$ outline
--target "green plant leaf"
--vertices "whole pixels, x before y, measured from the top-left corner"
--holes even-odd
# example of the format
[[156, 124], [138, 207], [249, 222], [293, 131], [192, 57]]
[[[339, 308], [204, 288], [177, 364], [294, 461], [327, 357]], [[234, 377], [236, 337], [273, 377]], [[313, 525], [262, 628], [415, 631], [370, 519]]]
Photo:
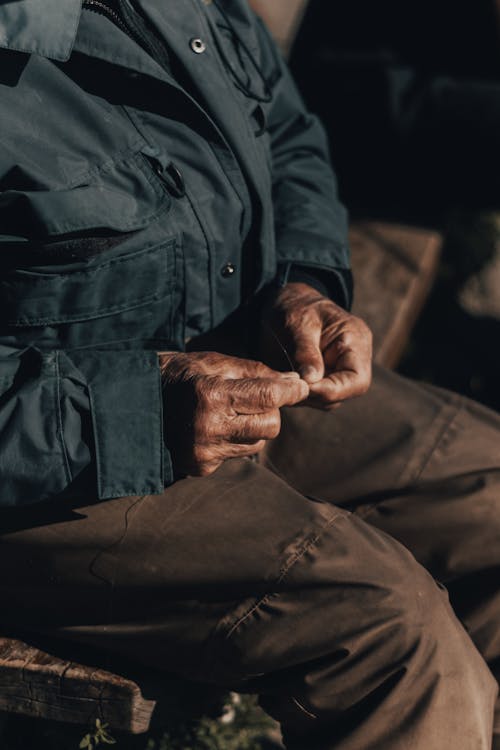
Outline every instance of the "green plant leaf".
[[91, 747], [91, 738], [90, 734], [86, 734], [82, 739], [79, 745], [80, 750], [84, 748]]

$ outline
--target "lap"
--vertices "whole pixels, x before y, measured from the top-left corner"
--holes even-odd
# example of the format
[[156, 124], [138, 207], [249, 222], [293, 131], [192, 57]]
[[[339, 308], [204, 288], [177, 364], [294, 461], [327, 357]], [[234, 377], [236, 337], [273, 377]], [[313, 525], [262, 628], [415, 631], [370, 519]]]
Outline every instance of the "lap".
[[[308, 651], [314, 640], [348, 639], [353, 626], [399, 615], [405, 620], [424, 610], [406, 581], [420, 579], [419, 597], [426, 588], [432, 602], [440, 599], [432, 580], [401, 545], [336, 506], [305, 498], [269, 470], [249, 460], [228, 461], [213, 477], [181, 480], [161, 495], [119, 499], [58, 510], [39, 507], [11, 516], [0, 534], [0, 565], [11, 573], [0, 582], [3, 628], [85, 644], [196, 679], [235, 680], [243, 673], [253, 676], [259, 663], [263, 670], [284, 667], [293, 649]], [[243, 638], [245, 646], [233, 651], [238, 638]], [[322, 619], [329, 612], [327, 629]]]
[[298, 408], [285, 410], [281, 435], [268, 446], [263, 462], [303, 494], [320, 498], [346, 508], [402, 541], [435, 576], [447, 582], [455, 576], [499, 565], [500, 505], [500, 415], [456, 394], [408, 380], [377, 367], [371, 391], [361, 398], [344, 404], [333, 413]]
[[[431, 592], [431, 580], [399, 543], [372, 527], [372, 520], [412, 547], [402, 530], [419, 539], [430, 515], [420, 511], [439, 497], [442, 519], [453, 516], [453, 507], [446, 509], [446, 482], [468, 482], [481, 453], [482, 476], [498, 470], [498, 417], [451, 395], [424, 388], [384, 372], [377, 374], [371, 394], [330, 415], [304, 408], [285, 411], [281, 436], [272, 443], [260, 465], [248, 460], [229, 461], [211, 477], [181, 480], [160, 495], [54, 507], [38, 506], [4, 516], [0, 541], [0, 565], [11, 574], [3, 577], [0, 589], [4, 603], [3, 626], [23, 627], [133, 655], [141, 661], [195, 677], [210, 656], [213, 641], [226, 644], [235, 627], [266, 605], [267, 597], [285, 592], [295, 603], [297, 634], [304, 608], [315, 606], [303, 592], [315, 590], [335, 604], [337, 616], [331, 620], [348, 629], [361, 618], [378, 617], [382, 600], [411, 614], [413, 583], [418, 577]], [[470, 455], [467, 428], [475, 425], [474, 458]], [[448, 495], [455, 502], [471, 494], [463, 488]], [[274, 631], [277, 643], [285, 643], [282, 626]], [[333, 584], [337, 598], [324, 593]], [[293, 621], [291, 605], [287, 607], [288, 621]], [[365, 514], [370, 525], [355, 517]]]

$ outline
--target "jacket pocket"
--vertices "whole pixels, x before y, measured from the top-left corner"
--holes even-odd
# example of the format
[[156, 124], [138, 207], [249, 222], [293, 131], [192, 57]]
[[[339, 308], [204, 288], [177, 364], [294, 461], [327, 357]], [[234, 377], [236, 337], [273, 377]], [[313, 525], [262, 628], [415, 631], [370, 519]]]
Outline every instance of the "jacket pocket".
[[58, 189], [6, 190], [0, 193], [0, 223], [5, 234], [37, 240], [86, 232], [90, 230], [126, 232], [142, 229], [150, 224], [159, 214], [168, 210], [171, 200], [170, 196], [157, 181], [143, 154], [139, 153], [129, 154], [122, 160], [114, 160], [92, 169], [75, 184], [62, 185]]
[[12, 270], [3, 275], [0, 281], [0, 318], [4, 334], [13, 335], [19, 344], [58, 348], [96, 346], [117, 342], [120, 348], [133, 341], [145, 341], [156, 338], [169, 339], [172, 325], [176, 271], [180, 249], [178, 239], [173, 237], [140, 250], [117, 256], [102, 263], [102, 256], [83, 267], [81, 263], [77, 267], [69, 266], [64, 270], [52, 271], [50, 267]]

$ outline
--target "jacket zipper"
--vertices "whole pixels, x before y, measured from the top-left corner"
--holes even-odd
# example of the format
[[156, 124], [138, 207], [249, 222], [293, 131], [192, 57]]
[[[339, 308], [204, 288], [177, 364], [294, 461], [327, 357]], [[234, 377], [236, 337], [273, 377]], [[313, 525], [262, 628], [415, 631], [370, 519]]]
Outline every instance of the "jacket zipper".
[[[160, 65], [170, 72], [168, 53], [164, 45], [147, 27], [145, 22], [127, 0], [116, 0], [116, 10], [109, 5], [105, 0], [84, 0], [83, 7], [108, 18], [152, 57]], [[148, 157], [144, 157], [163, 183], [168, 192], [175, 197], [182, 198], [185, 194], [185, 187], [183, 177], [180, 171], [172, 161], [165, 168], [158, 160]]]
[[169, 56], [164, 44], [147, 27], [145, 22], [135, 9], [125, 0], [118, 0], [116, 10], [101, 0], [84, 0], [83, 7], [90, 11], [97, 13], [106, 17], [116, 24], [119, 28], [146, 51], [158, 64], [169, 72], [170, 71]]
[[129, 30], [119, 14], [113, 10], [106, 4], [97, 0], [84, 0], [83, 7], [89, 10], [109, 18], [113, 22], [125, 33], [130, 36], [132, 36]]

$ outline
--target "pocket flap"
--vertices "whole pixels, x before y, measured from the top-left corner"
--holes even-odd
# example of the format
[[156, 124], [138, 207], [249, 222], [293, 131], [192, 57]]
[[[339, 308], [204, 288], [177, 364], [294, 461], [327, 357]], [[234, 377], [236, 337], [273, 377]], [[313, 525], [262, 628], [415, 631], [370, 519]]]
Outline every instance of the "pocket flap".
[[106, 263], [92, 264], [87, 268], [54, 273], [31, 270], [15, 270], [6, 274], [0, 282], [0, 313], [3, 323], [9, 326], [35, 326], [82, 321], [114, 314], [161, 299], [171, 292], [174, 280], [176, 240], [172, 239], [139, 251], [116, 257]]
[[0, 194], [0, 217], [3, 233], [17, 236], [40, 239], [56, 236], [83, 232], [90, 229], [106, 229], [124, 232], [145, 228], [160, 212], [167, 211], [172, 199], [154, 174], [152, 168], [141, 152], [120, 161], [111, 162], [92, 174], [84, 184], [48, 190], [7, 190]]

